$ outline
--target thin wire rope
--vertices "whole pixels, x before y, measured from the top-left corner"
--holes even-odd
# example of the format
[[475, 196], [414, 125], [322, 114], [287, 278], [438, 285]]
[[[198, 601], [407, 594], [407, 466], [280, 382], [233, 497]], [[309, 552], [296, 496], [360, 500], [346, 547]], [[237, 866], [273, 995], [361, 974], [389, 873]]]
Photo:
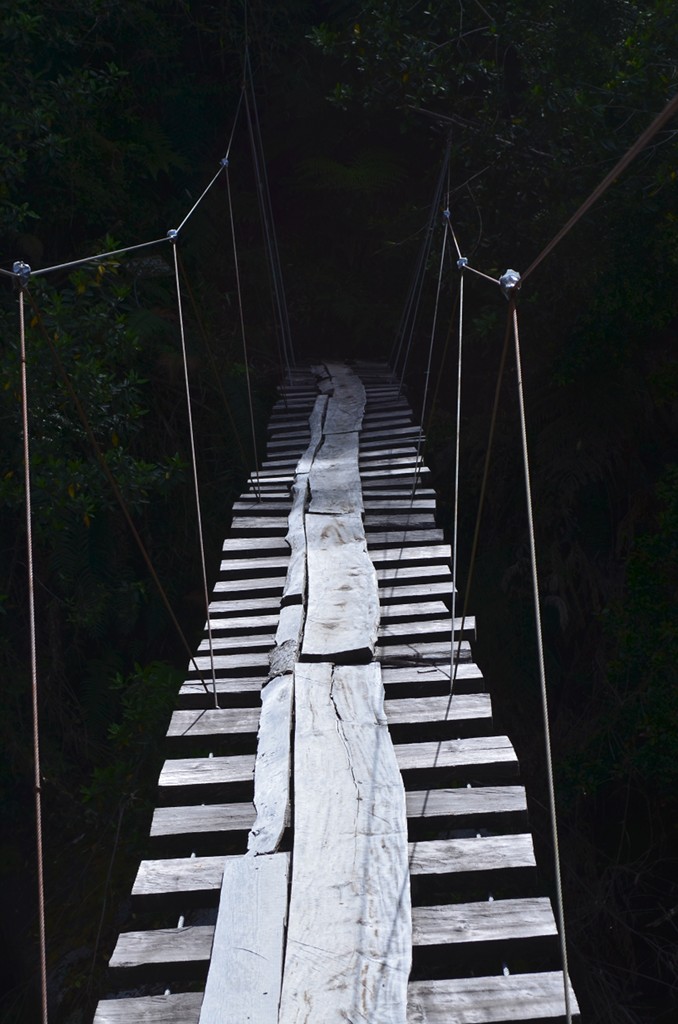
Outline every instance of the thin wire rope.
[[226, 158], [224, 158], [221, 163], [217, 171], [209, 183], [183, 219], [179, 224], [176, 230], [180, 232], [216, 182], [225, 169], [227, 164]]
[[623, 172], [668, 120], [678, 112], [678, 93], [671, 99], [661, 112], [641, 134], [636, 141], [627, 151], [567, 222], [538, 255], [523, 274], [521, 284], [527, 279], [604, 193], [609, 187]]
[[[248, 51], [245, 55], [245, 108], [249, 126], [252, 155], [259, 198], [265, 244], [268, 256], [274, 302], [280, 334], [279, 342], [288, 372], [295, 360], [291, 342], [291, 333], [273, 214], [266, 168], [251, 67]], [[251, 105], [248, 93], [248, 88], [251, 93]]]
[[243, 469], [249, 469], [249, 461], [240, 436], [232, 409], [227, 397], [210, 343], [206, 328], [200, 313], [195, 295], [179, 254], [177, 253], [184, 286], [188, 292], [193, 310], [203, 341], [213, 376], [213, 380], [219, 392], [240, 454]]
[[162, 244], [168, 241], [167, 236], [153, 240], [125, 247], [110, 251], [104, 252], [91, 256], [31, 271], [31, 277], [38, 277], [53, 272], [73, 268], [88, 263], [121, 255]]
[[[430, 374], [437, 323], [439, 304], [446, 251], [447, 232], [443, 236], [443, 242], [440, 262], [430, 340], [422, 401], [422, 408], [421, 419], [423, 424], [425, 420], [425, 414], [428, 397]], [[416, 491], [421, 475], [421, 452], [424, 434], [423, 429], [418, 432], [414, 474], [407, 513], [408, 522], [413, 510]]]
[[536, 550], [526, 422], [518, 318], [516, 306], [514, 300], [511, 304], [510, 317], [513, 325], [516, 365], [518, 401], [520, 417], [521, 439], [527, 512], [534, 610], [543, 719], [545, 752], [554, 860], [556, 896], [562, 963], [566, 1021], [571, 1024], [571, 1011], [568, 980], [569, 976], [568, 967], [558, 833], [547, 693]]
[[403, 343], [406, 335], [407, 340], [402, 359], [402, 367], [399, 378], [401, 392], [403, 386], [405, 374], [411, 351], [415, 327], [419, 309], [425, 276], [426, 263], [431, 248], [438, 212], [440, 208], [451, 151], [451, 136], [448, 135], [444, 158], [440, 170], [430, 210], [428, 223], [422, 246], [418, 270], [419, 277], [414, 287], [409, 320], [403, 335]]
[[256, 433], [253, 406], [245, 326], [241, 284], [238, 258], [234, 216], [230, 183], [230, 177], [227, 170], [226, 177], [228, 203], [233, 251], [240, 326], [242, 341], [248, 399], [249, 411], [253, 450], [255, 489], [258, 501], [262, 500], [261, 488], [259, 476]]
[[[469, 561], [469, 568], [466, 582], [460, 630], [460, 634], [463, 632], [468, 612], [468, 607], [476, 560], [480, 528], [486, 493], [490, 462], [494, 441], [501, 389], [508, 352], [511, 333], [511, 320], [509, 315], [507, 319], [503, 348], [497, 377], [482, 479]], [[457, 649], [454, 661], [454, 670], [451, 682], [451, 691], [453, 690], [457, 677], [460, 660], [459, 655], [461, 649]]]
[[213, 639], [209, 605], [209, 596], [204, 543], [203, 524], [197, 466], [197, 461], [190, 389], [183, 308], [181, 293], [177, 247], [176, 240], [173, 245], [174, 268], [183, 363], [192, 469], [196, 509], [196, 515], [199, 543], [204, 602], [207, 628], [212, 685], [215, 709], [219, 707], [215, 669]]
[[34, 775], [34, 799], [36, 826], [36, 845], [41, 996], [41, 1019], [44, 1024], [48, 1021], [47, 986], [47, 964], [42, 806], [40, 741], [36, 629], [35, 610], [34, 575], [29, 426], [24, 289], [19, 291], [19, 316], [24, 470], [25, 480], [25, 506], [30, 656]]
[[[464, 295], [464, 272], [462, 267], [460, 275], [459, 288], [459, 312], [457, 384], [456, 421], [453, 525], [452, 576], [451, 613], [450, 681], [450, 702], [453, 695], [453, 669], [455, 657], [455, 627], [457, 584], [458, 544], [459, 488], [460, 448], [462, 369], [463, 332]], [[462, 635], [460, 631], [459, 638], [459, 646], [461, 645]]]
[[500, 284], [500, 280], [482, 272], [476, 269], [469, 265], [465, 268], [477, 275], [498, 285]]
[[59, 353], [44, 325], [39, 309], [32, 295], [27, 292], [38, 325], [54, 360], [65, 386], [82, 424], [98, 463], [109, 484], [165, 608], [195, 671], [206, 692], [210, 691], [175, 614], [168, 597], [132, 518], [121, 491], [95, 437], [88, 417], [62, 361]]

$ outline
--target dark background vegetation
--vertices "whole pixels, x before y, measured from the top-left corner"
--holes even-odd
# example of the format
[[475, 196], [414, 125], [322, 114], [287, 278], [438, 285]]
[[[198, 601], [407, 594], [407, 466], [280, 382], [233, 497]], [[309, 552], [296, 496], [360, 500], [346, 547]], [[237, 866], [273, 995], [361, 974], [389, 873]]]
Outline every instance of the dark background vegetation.
[[[246, 19], [297, 355], [387, 356], [422, 235], [448, 131], [452, 141], [449, 203], [460, 244], [473, 265], [490, 274], [526, 266], [676, 90], [678, 11], [670, 0], [537, 0], [341, 3], [219, 3], [166, 0], [0, 0], [0, 260], [7, 269], [18, 258], [38, 267], [161, 236], [179, 222], [223, 157], [240, 90]], [[677, 413], [678, 124], [670, 124], [528, 282], [520, 301], [572, 979], [589, 1022], [675, 1021], [678, 907], [675, 851], [678, 838]], [[28, 316], [50, 986], [53, 1022], [88, 1022], [147, 832], [166, 723], [186, 660], [68, 396], [53, 348], [74, 383], [97, 438], [191, 641], [203, 628], [176, 305], [167, 245], [150, 265], [133, 256], [32, 281]], [[6, 283], [0, 293], [0, 591], [2, 690], [0, 773], [3, 1021], [36, 1019], [37, 963], [27, 605], [16, 292]], [[480, 623], [476, 654], [492, 685], [497, 728], [510, 732], [526, 772], [545, 885], [550, 885], [550, 858], [513, 367], [508, 366], [471, 605]], [[253, 465], [225, 191], [220, 180], [182, 234], [190, 356], [209, 565], [214, 572], [232, 501]], [[462, 560], [468, 556], [507, 307], [497, 288], [469, 275], [463, 413]], [[231, 163], [256, 411], [261, 434], [280, 367], [248, 140], [241, 126], [235, 137]], [[437, 475], [443, 526], [450, 523], [455, 367], [443, 340], [453, 324], [457, 270], [445, 269], [442, 328], [433, 359], [437, 392], [427, 457]], [[441, 240], [437, 237], [406, 378], [414, 401], [420, 396]]]

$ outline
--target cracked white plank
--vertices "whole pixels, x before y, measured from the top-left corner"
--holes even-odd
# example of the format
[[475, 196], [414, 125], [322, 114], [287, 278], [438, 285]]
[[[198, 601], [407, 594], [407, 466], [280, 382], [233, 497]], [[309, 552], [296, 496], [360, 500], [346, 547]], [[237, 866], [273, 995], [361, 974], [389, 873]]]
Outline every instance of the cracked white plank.
[[279, 1024], [339, 1024], [405, 1024], [407, 988], [411, 951], [411, 915], [406, 840], [407, 829], [404, 791], [385, 720], [380, 665], [341, 666], [299, 663], [295, 669], [295, 847], [289, 923]]

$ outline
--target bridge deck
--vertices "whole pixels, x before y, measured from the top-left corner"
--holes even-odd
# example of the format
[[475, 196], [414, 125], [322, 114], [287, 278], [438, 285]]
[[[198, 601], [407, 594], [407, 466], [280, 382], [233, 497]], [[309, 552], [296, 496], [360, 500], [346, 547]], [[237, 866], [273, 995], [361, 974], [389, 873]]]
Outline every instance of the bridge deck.
[[[219, 709], [214, 708], [207, 634], [195, 656], [208, 688], [190, 668], [168, 730], [168, 758], [159, 777], [159, 802], [151, 828], [152, 858], [142, 862], [133, 889], [137, 930], [122, 933], [110, 960], [113, 995], [99, 1002], [94, 1024], [289, 1024], [293, 1023], [434, 1024], [565, 1020], [564, 989], [551, 903], [536, 893], [535, 861], [516, 755], [507, 737], [493, 735], [491, 701], [470, 650], [476, 622], [450, 619], [450, 551], [435, 521], [435, 500], [418, 447], [422, 435], [384, 366], [360, 364], [354, 370], [335, 364], [292, 372], [271, 419], [267, 458], [236, 505], [210, 610]], [[449, 697], [452, 640], [460, 660], [454, 695]]]

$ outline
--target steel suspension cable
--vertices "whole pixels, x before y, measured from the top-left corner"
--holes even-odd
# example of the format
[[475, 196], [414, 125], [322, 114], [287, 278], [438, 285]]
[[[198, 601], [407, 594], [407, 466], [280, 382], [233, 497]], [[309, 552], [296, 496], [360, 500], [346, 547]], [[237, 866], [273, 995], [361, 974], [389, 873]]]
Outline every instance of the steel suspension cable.
[[[455, 657], [455, 627], [457, 584], [458, 544], [459, 486], [460, 444], [462, 369], [463, 332], [464, 295], [464, 270], [463, 265], [460, 269], [459, 292], [459, 302], [458, 353], [455, 449], [454, 484], [453, 535], [452, 566], [451, 621], [450, 674], [450, 700], [453, 693], [453, 672]], [[463, 635], [460, 631], [458, 646], [460, 648]]]
[[[488, 439], [473, 537], [469, 562], [469, 567], [465, 589], [461, 623], [460, 628], [460, 636], [463, 631], [468, 613], [468, 607], [476, 560], [480, 527], [484, 505], [491, 457], [494, 441], [501, 389], [509, 347], [511, 335], [511, 319], [509, 314], [507, 321], [503, 346], [497, 378]], [[457, 649], [454, 661], [454, 669], [451, 681], [451, 692], [453, 691], [459, 669], [459, 649]]]
[[243, 306], [241, 282], [238, 258], [234, 215], [229, 175], [227, 169], [226, 178], [228, 203], [233, 251], [240, 326], [243, 350], [252, 440], [255, 482], [255, 489], [259, 502], [262, 498], [259, 477], [257, 450], [257, 444], [249, 366]]
[[173, 243], [173, 252], [176, 290], [183, 363], [191, 457], [194, 488], [201, 567], [209, 650], [213, 696], [215, 708], [219, 707], [215, 669], [213, 639], [210, 612], [201, 505], [191, 399], [182, 297], [180, 281], [176, 238]]
[[418, 279], [413, 290], [410, 314], [403, 333], [402, 342], [407, 336], [407, 341], [402, 358], [402, 367], [400, 375], [400, 387], [402, 391], [407, 364], [410, 356], [416, 321], [422, 293], [425, 276], [425, 265], [430, 251], [437, 218], [439, 212], [444, 189], [451, 150], [451, 136], [448, 135], [444, 158], [440, 170], [430, 210], [426, 233], [423, 241], [418, 268]]
[[603, 194], [645, 147], [659, 130], [678, 112], [678, 92], [641, 134], [636, 141], [628, 150], [554, 237], [550, 241], [522, 275], [522, 283], [526, 280]]
[[559, 934], [562, 960], [566, 1021], [571, 1024], [571, 1011], [569, 991], [569, 978], [564, 915], [558, 832], [547, 694], [538, 576], [527, 436], [518, 319], [516, 305], [512, 300], [510, 312], [514, 338], [524, 477], [527, 512], [533, 597], [537, 647], [539, 678], [541, 695], [550, 815], [554, 856], [554, 865]]
[[247, 48], [245, 54], [245, 81], [244, 85], [245, 105], [249, 128], [255, 173], [260, 200], [260, 207], [265, 240], [267, 249], [275, 303], [279, 324], [281, 345], [288, 370], [295, 362], [291, 338], [291, 332], [274, 218], [265, 160], [252, 71]]
[[36, 845], [41, 1003], [41, 1024], [47, 1024], [48, 1018], [47, 985], [47, 964], [45, 903], [41, 771], [37, 659], [32, 518], [29, 427], [24, 288], [19, 290], [19, 316], [24, 473], [25, 485], [25, 509], [29, 619], [30, 660], [34, 773], [34, 798], [36, 829]]

